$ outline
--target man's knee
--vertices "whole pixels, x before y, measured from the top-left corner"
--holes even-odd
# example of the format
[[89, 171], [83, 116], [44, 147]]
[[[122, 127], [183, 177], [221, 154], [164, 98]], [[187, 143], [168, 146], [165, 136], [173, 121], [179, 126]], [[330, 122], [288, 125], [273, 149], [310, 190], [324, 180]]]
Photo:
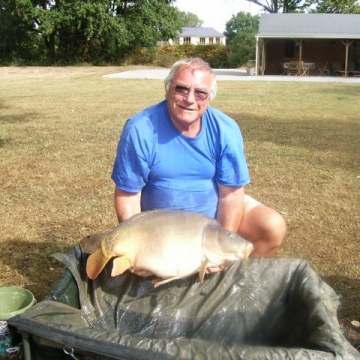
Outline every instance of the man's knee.
[[275, 256], [276, 252], [283, 242], [285, 237], [286, 231], [286, 224], [284, 218], [280, 214], [275, 211], [268, 208], [267, 211], [267, 216], [262, 217], [261, 226], [260, 232], [258, 234], [258, 238], [253, 242], [254, 246], [254, 251], [252, 255], [254, 257], [271, 257]]
[[265, 222], [269, 236], [278, 241], [279, 245], [283, 242], [286, 232], [286, 224], [284, 219], [278, 212], [274, 211], [273, 211], [271, 215], [272, 216], [269, 216]]
[[275, 247], [280, 246], [284, 239], [286, 232], [286, 224], [284, 218], [276, 211], [262, 204], [255, 207], [245, 215], [239, 229], [239, 234], [245, 238], [253, 242], [261, 241]]

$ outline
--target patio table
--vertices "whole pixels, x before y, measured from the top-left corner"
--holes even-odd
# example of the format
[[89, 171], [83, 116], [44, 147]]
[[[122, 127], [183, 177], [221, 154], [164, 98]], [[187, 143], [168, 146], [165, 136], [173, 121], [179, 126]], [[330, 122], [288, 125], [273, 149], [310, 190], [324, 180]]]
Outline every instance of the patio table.
[[[303, 76], [308, 76], [311, 69], [315, 69], [315, 63], [313, 62], [303, 62], [302, 67], [300, 69], [300, 75]], [[284, 69], [289, 69], [289, 62], [284, 62]]]

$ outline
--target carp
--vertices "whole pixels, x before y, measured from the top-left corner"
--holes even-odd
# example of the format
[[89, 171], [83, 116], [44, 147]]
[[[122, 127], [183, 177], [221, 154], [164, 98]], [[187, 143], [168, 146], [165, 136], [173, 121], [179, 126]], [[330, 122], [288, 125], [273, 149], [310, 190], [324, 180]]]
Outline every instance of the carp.
[[130, 268], [137, 270], [148, 270], [158, 277], [153, 283], [155, 287], [173, 280], [183, 278], [198, 272], [202, 283], [207, 268], [239, 260], [246, 260], [253, 250], [253, 245], [238, 235], [225, 229], [214, 219], [198, 213], [180, 210], [152, 210], [136, 214], [109, 231], [90, 235], [81, 240], [80, 245], [84, 252], [90, 254], [87, 260], [86, 271], [88, 278], [95, 279], [103, 269], [110, 259], [114, 257], [111, 276], [118, 276]]

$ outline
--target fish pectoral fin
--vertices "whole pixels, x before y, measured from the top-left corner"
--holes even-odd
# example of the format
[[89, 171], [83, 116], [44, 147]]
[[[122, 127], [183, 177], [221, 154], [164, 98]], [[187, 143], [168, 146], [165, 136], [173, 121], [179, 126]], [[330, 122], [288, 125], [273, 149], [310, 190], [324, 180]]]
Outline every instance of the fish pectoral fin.
[[170, 277], [172, 278], [164, 279], [154, 279], [151, 281], [155, 288], [159, 286], [167, 283], [177, 279], [180, 279], [180, 277]]
[[207, 258], [203, 259], [200, 269], [199, 274], [199, 279], [201, 283], [203, 282], [206, 270], [209, 262]]
[[96, 250], [90, 255], [87, 260], [86, 269], [87, 276], [92, 280], [96, 278], [103, 269], [108, 261], [109, 261], [109, 258], [105, 257], [100, 247]]
[[119, 256], [121, 257], [116, 257], [113, 261], [113, 266], [111, 274], [112, 278], [114, 276], [120, 275], [130, 268], [132, 267], [132, 266], [129, 259], [128, 258], [124, 256]]

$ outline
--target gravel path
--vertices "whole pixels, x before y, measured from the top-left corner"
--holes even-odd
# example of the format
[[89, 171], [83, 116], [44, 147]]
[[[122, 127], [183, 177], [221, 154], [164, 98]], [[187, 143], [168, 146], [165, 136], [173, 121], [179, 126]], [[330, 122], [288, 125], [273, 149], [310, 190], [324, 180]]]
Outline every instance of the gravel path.
[[[349, 78], [330, 76], [285, 76], [277, 75], [255, 76], [248, 76], [246, 70], [242, 69], [215, 69], [217, 81], [223, 81], [227, 80], [234, 81], [280, 81], [284, 82], [289, 81], [312, 82], [330, 82], [353, 83], [360, 83], [360, 77], [347, 77]], [[145, 79], [159, 79], [163, 80], [169, 74], [169, 69], [165, 68], [159, 69], [146, 69], [132, 70], [105, 75], [102, 77], [109, 78], [138, 79], [142, 78]]]

